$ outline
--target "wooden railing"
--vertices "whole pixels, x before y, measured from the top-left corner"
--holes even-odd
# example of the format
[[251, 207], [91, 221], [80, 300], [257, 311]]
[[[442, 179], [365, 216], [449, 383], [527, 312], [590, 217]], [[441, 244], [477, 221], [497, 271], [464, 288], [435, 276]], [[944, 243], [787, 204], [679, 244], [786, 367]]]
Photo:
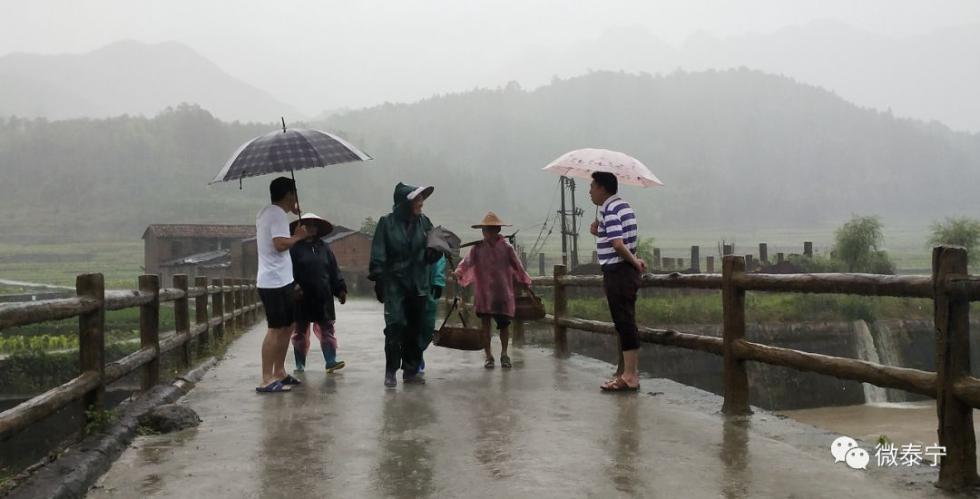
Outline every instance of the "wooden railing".
[[[643, 275], [641, 287], [720, 290], [723, 303], [723, 333], [722, 338], [640, 326], [639, 337], [644, 342], [702, 351], [722, 356], [724, 367], [724, 400], [722, 411], [730, 415], [750, 414], [748, 377], [745, 366], [746, 361], [755, 361], [913, 392], [935, 398], [937, 402], [939, 444], [947, 450], [940, 464], [939, 487], [959, 490], [977, 484], [976, 443], [971, 410], [980, 406], [980, 380], [970, 375], [969, 308], [970, 301], [980, 301], [980, 277], [967, 275], [967, 255], [965, 249], [954, 247], [936, 247], [933, 252], [933, 276], [900, 276], [861, 274], [746, 274], [744, 257], [724, 256], [722, 274], [695, 274]], [[928, 298], [933, 300], [936, 332], [936, 373], [761, 344], [745, 339], [745, 291], [808, 293], [834, 293], [869, 296]], [[564, 266], [557, 265], [552, 276], [532, 277], [534, 286], [554, 286], [554, 313], [547, 318], [552, 321], [556, 352], [562, 356], [568, 353], [567, 328], [616, 336], [614, 324], [568, 317], [565, 290], [569, 287], [602, 287], [602, 276], [568, 276]]]
[[[188, 367], [192, 361], [191, 339], [201, 337], [197, 344], [204, 353], [212, 340], [219, 340], [241, 331], [256, 321], [260, 304], [255, 283], [241, 279], [216, 279], [211, 282], [205, 277], [198, 277], [190, 287], [186, 275], [173, 275], [173, 288], [161, 288], [157, 274], [139, 276], [138, 290], [105, 290], [103, 274], [84, 274], [76, 278], [76, 297], [21, 303], [0, 304], [0, 330], [20, 326], [75, 317], [79, 317], [79, 340], [80, 374], [76, 378], [0, 413], [0, 442], [77, 400], [81, 399], [88, 417], [104, 409], [105, 386], [141, 369], [141, 385], [145, 391], [160, 382], [160, 360], [164, 354], [178, 349], [181, 364]], [[140, 349], [114, 362], [105, 363], [105, 312], [139, 307]], [[159, 329], [159, 311], [161, 302], [173, 302], [176, 329], [161, 335]], [[194, 301], [195, 319], [193, 326], [190, 321], [190, 301]]]

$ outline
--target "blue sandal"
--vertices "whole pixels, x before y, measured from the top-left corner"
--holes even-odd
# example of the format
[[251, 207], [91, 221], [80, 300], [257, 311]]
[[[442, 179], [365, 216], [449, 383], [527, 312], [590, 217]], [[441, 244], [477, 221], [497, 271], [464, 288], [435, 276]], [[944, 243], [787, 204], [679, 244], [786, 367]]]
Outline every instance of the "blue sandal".
[[287, 392], [291, 391], [291, 387], [286, 387], [282, 381], [275, 381], [263, 387], [255, 387], [256, 392], [261, 393], [278, 393]]

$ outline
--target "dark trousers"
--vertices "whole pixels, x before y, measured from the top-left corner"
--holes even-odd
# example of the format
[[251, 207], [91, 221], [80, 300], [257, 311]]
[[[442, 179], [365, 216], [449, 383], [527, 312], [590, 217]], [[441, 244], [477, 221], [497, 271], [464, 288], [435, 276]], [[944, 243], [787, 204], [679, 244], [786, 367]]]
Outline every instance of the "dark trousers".
[[416, 297], [411, 296], [403, 298], [403, 308], [406, 320], [405, 322], [388, 326], [385, 330], [385, 345], [386, 371], [395, 371], [401, 367], [404, 375], [411, 376], [418, 372], [422, 357], [422, 349], [419, 343], [419, 338], [425, 323], [424, 319], [427, 300], [424, 296]]
[[641, 278], [639, 271], [627, 262], [608, 265], [603, 267], [603, 285], [611, 315], [620, 340], [621, 351], [629, 351], [639, 349], [640, 345], [635, 318], [635, 306]]

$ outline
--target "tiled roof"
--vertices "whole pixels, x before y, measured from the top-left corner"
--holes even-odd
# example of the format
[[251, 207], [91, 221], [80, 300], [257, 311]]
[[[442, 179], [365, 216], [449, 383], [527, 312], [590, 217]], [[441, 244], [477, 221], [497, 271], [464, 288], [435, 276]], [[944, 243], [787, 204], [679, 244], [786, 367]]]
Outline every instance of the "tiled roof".
[[154, 224], [147, 227], [143, 235], [144, 240], [151, 233], [157, 237], [164, 238], [180, 238], [187, 237], [191, 238], [195, 237], [200, 238], [231, 238], [242, 239], [255, 237], [255, 225], [230, 225], [208, 224]]
[[226, 249], [217, 250], [199, 253], [179, 258], [162, 263], [161, 266], [170, 266], [192, 264], [196, 264], [209, 263], [226, 259], [230, 256], [230, 250]]

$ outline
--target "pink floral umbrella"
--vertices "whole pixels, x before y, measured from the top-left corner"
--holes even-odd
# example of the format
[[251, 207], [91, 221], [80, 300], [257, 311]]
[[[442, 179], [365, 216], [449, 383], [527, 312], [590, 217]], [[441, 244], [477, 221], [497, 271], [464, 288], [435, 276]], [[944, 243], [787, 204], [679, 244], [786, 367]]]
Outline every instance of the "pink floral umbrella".
[[606, 172], [614, 174], [621, 184], [634, 185], [645, 187], [662, 186], [664, 185], [642, 162], [624, 153], [603, 149], [586, 148], [572, 151], [564, 154], [542, 169], [563, 176], [590, 178], [593, 172]]

